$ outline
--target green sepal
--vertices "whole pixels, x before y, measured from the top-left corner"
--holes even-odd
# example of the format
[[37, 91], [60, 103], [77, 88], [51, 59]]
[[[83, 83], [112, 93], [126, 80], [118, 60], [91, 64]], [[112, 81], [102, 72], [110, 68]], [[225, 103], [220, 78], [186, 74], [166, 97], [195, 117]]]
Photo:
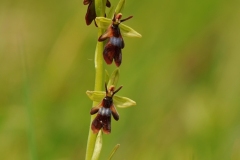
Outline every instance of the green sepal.
[[107, 84], [109, 81], [109, 74], [107, 70], [105, 70], [105, 83]]
[[114, 70], [111, 75], [108, 82], [107, 86], [109, 87], [113, 85], [113, 86], [117, 86], [117, 84], [119, 77], [119, 69], [118, 68]]
[[102, 131], [99, 131], [96, 139], [95, 144], [94, 151], [92, 156], [92, 160], [98, 160], [101, 152], [102, 146]]
[[125, 97], [123, 97], [115, 95], [113, 98], [113, 102], [115, 106], [121, 108], [125, 108], [129, 107], [137, 105], [136, 104], [136, 102], [129, 98]]
[[121, 34], [126, 37], [133, 37], [140, 38], [143, 36], [136, 31], [130, 27], [121, 23], [119, 26], [119, 27], [121, 30]]
[[[130, 27], [121, 23], [120, 25], [119, 23], [119, 27], [121, 31], [121, 34], [126, 37], [135, 37], [140, 38], [143, 36], [136, 31]], [[103, 17], [96, 17], [96, 19], [95, 20], [99, 28], [104, 29], [106, 29], [111, 25], [112, 21], [113, 20]]]
[[106, 96], [106, 92], [100, 91], [86, 91], [86, 93], [91, 100], [97, 102], [103, 101], [101, 100]]
[[120, 0], [115, 10], [115, 12], [116, 14], [121, 12], [123, 9], [125, 4], [125, 0]]
[[[132, 107], [130, 106], [135, 106], [136, 104], [136, 102], [129, 98], [116, 95], [115, 94], [113, 98], [113, 102], [115, 106], [116, 107], [123, 108]], [[100, 103], [105, 96], [106, 96], [106, 92], [100, 91], [87, 91], [86, 93], [91, 100], [96, 102]]]
[[111, 25], [112, 21], [111, 19], [103, 17], [96, 17], [95, 20], [97, 24], [98, 27], [102, 29], [106, 29]]

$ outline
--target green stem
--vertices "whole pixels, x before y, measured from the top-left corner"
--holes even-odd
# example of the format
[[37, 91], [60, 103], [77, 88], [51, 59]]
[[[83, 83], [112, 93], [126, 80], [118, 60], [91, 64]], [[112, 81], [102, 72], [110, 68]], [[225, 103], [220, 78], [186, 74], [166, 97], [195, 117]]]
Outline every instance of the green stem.
[[[97, 44], [95, 52], [95, 68], [96, 72], [95, 77], [95, 91], [101, 91], [102, 89], [103, 70], [103, 60], [102, 56], [103, 50], [103, 43], [101, 42], [97, 42]], [[91, 118], [89, 132], [87, 146], [86, 155], [85, 160], [91, 160], [92, 158], [93, 153], [95, 145], [95, 141], [96, 141], [97, 134], [94, 134], [91, 129], [91, 124], [96, 115], [92, 115]], [[98, 29], [98, 37], [102, 35], [103, 34], [103, 30], [102, 29]], [[95, 102], [93, 102], [93, 103], [93, 107], [97, 105], [99, 104]]]
[[[96, 91], [100, 91], [102, 90], [103, 72], [103, 60], [102, 56], [103, 50], [103, 42], [98, 42], [97, 40], [97, 44], [95, 52], [95, 72], [96, 70], [95, 77], [95, 86], [94, 90]], [[94, 134], [91, 129], [91, 124], [96, 115], [92, 115], [91, 118], [89, 130], [89, 132], [87, 144], [86, 155], [85, 160], [91, 160], [94, 151], [97, 135], [98, 134]], [[97, 16], [104, 16], [105, 14], [105, 10], [106, 0], [95, 0], [95, 9]], [[103, 34], [104, 30], [99, 28], [98, 29], [98, 37], [99, 37]], [[97, 105], [99, 105], [95, 102], [93, 102], [93, 107]]]

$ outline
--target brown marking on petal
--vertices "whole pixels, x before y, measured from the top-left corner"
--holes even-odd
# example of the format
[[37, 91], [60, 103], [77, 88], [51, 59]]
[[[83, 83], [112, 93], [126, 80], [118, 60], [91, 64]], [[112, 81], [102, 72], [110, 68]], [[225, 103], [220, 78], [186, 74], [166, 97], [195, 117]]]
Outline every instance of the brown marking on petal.
[[121, 49], [117, 47], [116, 51], [114, 55], [114, 61], [117, 67], [119, 67], [121, 64], [122, 60], [122, 56]]
[[114, 47], [111, 43], [107, 43], [104, 49], [103, 55], [104, 59], [107, 64], [111, 64], [112, 63], [115, 52], [115, 45]]
[[111, 6], [111, 4], [109, 0], [107, 0], [106, 5], [109, 9]]
[[119, 119], [119, 115], [114, 105], [113, 104], [110, 108], [112, 112], [112, 114], [115, 120], [118, 121]]
[[92, 115], [97, 113], [102, 106], [102, 103], [100, 103], [100, 104], [92, 108], [91, 109], [90, 114]]
[[91, 127], [91, 128], [93, 132], [94, 133], [98, 133], [99, 131], [102, 127], [102, 123], [101, 122], [102, 117], [99, 113], [92, 122]]
[[106, 116], [103, 116], [102, 123], [102, 125], [103, 133], [107, 134], [111, 133], [111, 117], [109, 116], [110, 117]]
[[89, 4], [92, 0], [84, 0], [83, 3], [85, 5]]
[[89, 5], [88, 6], [87, 12], [85, 16], [86, 24], [89, 25], [93, 22], [92, 21], [96, 18], [95, 6], [95, 2], [94, 1], [90, 1]]

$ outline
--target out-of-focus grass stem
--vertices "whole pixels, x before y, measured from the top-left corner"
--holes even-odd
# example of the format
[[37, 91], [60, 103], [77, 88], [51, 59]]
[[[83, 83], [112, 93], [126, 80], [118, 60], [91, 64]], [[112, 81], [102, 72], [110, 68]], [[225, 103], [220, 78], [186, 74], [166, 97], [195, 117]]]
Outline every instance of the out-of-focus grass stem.
[[32, 108], [31, 104], [30, 93], [30, 89], [29, 85], [30, 85], [28, 73], [28, 69], [26, 59], [26, 54], [24, 51], [23, 47], [20, 47], [20, 54], [22, 62], [22, 74], [24, 86], [23, 89], [23, 95], [24, 105], [26, 110], [28, 127], [27, 132], [28, 136], [28, 144], [30, 155], [29, 155], [31, 160], [37, 160], [36, 145], [34, 127], [34, 121]]

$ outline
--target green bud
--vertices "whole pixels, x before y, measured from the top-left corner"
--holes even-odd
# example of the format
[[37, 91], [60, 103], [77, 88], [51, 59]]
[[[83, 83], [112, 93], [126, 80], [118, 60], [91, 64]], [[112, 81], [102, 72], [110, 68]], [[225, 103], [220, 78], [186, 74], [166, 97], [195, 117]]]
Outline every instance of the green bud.
[[108, 84], [109, 80], [109, 74], [107, 70], [105, 70], [105, 74], [106, 72], [105, 77], [105, 83]]
[[117, 86], [117, 84], [119, 77], [119, 69], [118, 68], [114, 70], [113, 73], [112, 73], [107, 85], [109, 88], [111, 85], [116, 86]]
[[125, 0], [120, 0], [115, 10], [115, 12], [116, 14], [121, 12], [123, 10], [125, 2]]

